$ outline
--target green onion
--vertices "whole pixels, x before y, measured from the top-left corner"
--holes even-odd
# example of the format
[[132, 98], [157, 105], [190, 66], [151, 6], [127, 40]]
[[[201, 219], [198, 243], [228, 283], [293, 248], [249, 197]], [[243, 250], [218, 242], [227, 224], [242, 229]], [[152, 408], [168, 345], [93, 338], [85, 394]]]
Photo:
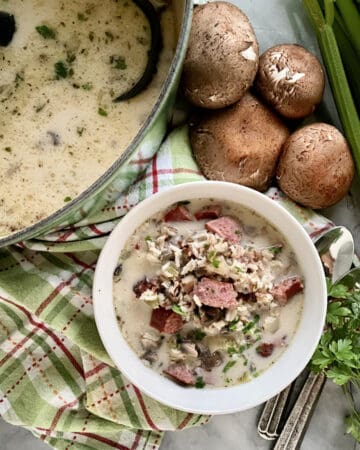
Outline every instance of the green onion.
[[[304, 4], [308, 14], [316, 33], [319, 45], [326, 68], [337, 108], [344, 131], [351, 148], [357, 169], [357, 172], [360, 176], [360, 122], [359, 118], [345, 72], [336, 38], [332, 27], [335, 14], [333, 0], [324, 0], [326, 15], [325, 19], [317, 0], [304, 0]], [[350, 3], [350, 0], [345, 1]]]
[[173, 305], [172, 310], [172, 311], [181, 316], [186, 316], [186, 312], [185, 312], [177, 305]]
[[226, 373], [229, 369], [235, 365], [237, 361], [235, 360], [231, 360], [233, 361], [228, 361], [228, 363], [224, 366], [223, 371], [223, 373]]

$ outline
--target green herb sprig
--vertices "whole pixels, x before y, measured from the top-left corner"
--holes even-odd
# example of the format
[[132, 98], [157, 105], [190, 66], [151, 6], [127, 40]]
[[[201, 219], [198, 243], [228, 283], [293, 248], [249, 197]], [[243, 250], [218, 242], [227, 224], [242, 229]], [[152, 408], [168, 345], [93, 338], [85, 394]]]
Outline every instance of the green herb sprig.
[[345, 394], [349, 401], [351, 409], [351, 413], [346, 420], [347, 432], [360, 442], [360, 411], [355, 405], [352, 394], [353, 389], [357, 390], [357, 395], [360, 395], [360, 286], [350, 290], [346, 285], [338, 284], [332, 285], [328, 280], [328, 289], [329, 301], [326, 319], [326, 330], [323, 334], [317, 349], [311, 360], [311, 370], [317, 373], [322, 372], [335, 383], [342, 386]]

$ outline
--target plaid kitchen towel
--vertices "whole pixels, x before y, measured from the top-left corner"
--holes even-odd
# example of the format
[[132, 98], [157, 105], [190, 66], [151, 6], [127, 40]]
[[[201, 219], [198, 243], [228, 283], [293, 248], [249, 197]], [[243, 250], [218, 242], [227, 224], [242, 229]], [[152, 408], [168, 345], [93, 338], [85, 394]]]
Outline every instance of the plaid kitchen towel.
[[[94, 271], [99, 251], [109, 233], [128, 210], [148, 196], [174, 185], [204, 179], [192, 157], [186, 126], [172, 132], [164, 143], [144, 174], [140, 174], [137, 182], [112, 205], [97, 213], [98, 224], [91, 217], [88, 224], [49, 234], [17, 246], [0, 249], [0, 413], [7, 422], [29, 428], [36, 436], [58, 449], [136, 449], [155, 450], [159, 447], [164, 430], [179, 430], [205, 423], [209, 418], [205, 416], [189, 414], [169, 408], [144, 395], [115, 368], [104, 349], [98, 335], [93, 317], [91, 290]], [[281, 204], [297, 218], [312, 237], [316, 236], [332, 226], [331, 222], [310, 210], [301, 208], [289, 200], [275, 188], [271, 188], [266, 194]]]

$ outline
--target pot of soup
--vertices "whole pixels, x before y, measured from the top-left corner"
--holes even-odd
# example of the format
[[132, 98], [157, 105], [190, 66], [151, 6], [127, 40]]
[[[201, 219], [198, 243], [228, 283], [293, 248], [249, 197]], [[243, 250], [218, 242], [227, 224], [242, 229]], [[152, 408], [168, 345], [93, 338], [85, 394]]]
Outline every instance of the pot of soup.
[[172, 107], [174, 103], [191, 24], [192, 0], [106, 0], [102, 2], [78, 0], [36, 0], [12, 1], [0, 0], [0, 246], [6, 245], [34, 237], [46, 232], [78, 223], [87, 216], [109, 204], [136, 179], [156, 152], [165, 135]]

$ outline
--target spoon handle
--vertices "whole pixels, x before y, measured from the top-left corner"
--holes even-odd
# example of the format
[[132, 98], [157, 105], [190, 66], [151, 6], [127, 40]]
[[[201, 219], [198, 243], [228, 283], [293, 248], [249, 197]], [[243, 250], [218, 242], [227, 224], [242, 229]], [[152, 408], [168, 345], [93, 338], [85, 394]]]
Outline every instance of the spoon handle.
[[292, 385], [290, 385], [278, 394], [266, 402], [258, 423], [258, 432], [261, 437], [268, 440], [272, 440], [276, 439], [279, 435], [278, 429], [284, 411], [286, 406], [290, 391], [291, 391]]
[[274, 447], [273, 450], [294, 450], [299, 449], [309, 423], [326, 380], [326, 376], [322, 373], [316, 374], [310, 372], [296, 402]]

